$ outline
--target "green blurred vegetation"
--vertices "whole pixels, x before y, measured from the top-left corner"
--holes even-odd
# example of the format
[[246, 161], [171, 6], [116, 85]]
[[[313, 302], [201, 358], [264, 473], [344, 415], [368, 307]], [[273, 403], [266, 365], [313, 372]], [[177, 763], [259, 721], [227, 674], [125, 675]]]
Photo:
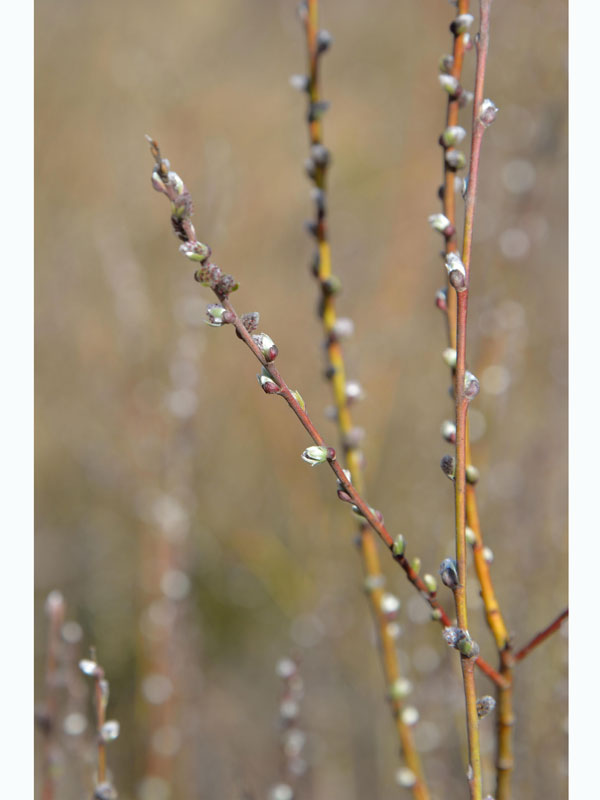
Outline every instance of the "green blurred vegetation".
[[[305, 67], [304, 39], [292, 2], [261, 1], [84, 3], [74, 0], [42, 0], [36, 4], [36, 692], [42, 702], [46, 628], [43, 607], [48, 591], [59, 588], [83, 631], [82, 650], [94, 643], [112, 686], [108, 716], [121, 722], [121, 737], [109, 747], [108, 758], [121, 799], [170, 800], [141, 782], [151, 768], [168, 772], [172, 798], [263, 797], [278, 775], [276, 659], [298, 652], [306, 690], [301, 713], [309, 763], [301, 797], [392, 797], [398, 762], [348, 510], [337, 501], [331, 475], [299, 461], [308, 438], [281, 401], [263, 395], [255, 381], [257, 366], [228, 330], [215, 330], [202, 323], [209, 292], [198, 286], [170, 231], [167, 203], [150, 188], [151, 161], [143, 134], [155, 136], [194, 196], [197, 234], [211, 245], [215, 262], [240, 281], [236, 309], [261, 312], [261, 325], [279, 346], [278, 368], [301, 393], [317, 425], [332, 439], [314, 284], [308, 270], [312, 246], [301, 225], [312, 211], [302, 165], [307, 153], [304, 99], [288, 86], [288, 76]], [[325, 119], [325, 140], [333, 154], [329, 209], [334, 271], [344, 281], [339, 313], [355, 320], [356, 334], [346, 347], [350, 377], [360, 379], [368, 395], [354, 415], [366, 432], [368, 497], [430, 573], [452, 550], [453, 500], [438, 462], [447, 449], [438, 428], [452, 413], [444, 362], [445, 329], [432, 297], [445, 280], [439, 241], [426, 224], [438, 201], [445, 102], [437, 81], [437, 61], [449, 48], [452, 10], [444, 0], [408, 3], [329, 0], [321, 3], [321, 22], [335, 37], [324, 64], [324, 94], [333, 104]], [[566, 1], [493, 4], [487, 90], [501, 111], [484, 144], [471, 285], [469, 363], [483, 383], [474, 419], [474, 458], [482, 473], [478, 493], [485, 541], [494, 551], [493, 579], [516, 644], [522, 644], [566, 605], [567, 442], [567, 148]], [[389, 587], [401, 597], [402, 662], [422, 718], [416, 733], [436, 796], [464, 797], [464, 701], [454, 659], [404, 576], [384, 559]], [[557, 798], [566, 796], [566, 642], [558, 634], [518, 667], [515, 796]], [[180, 744], [156, 762], [151, 733], [166, 722], [143, 694], [145, 676], [168, 668], [175, 684], [167, 723], [179, 730]], [[87, 796], [89, 774], [70, 748], [59, 779], [61, 800]], [[185, 598], [160, 605], [160, 577], [166, 569], [191, 579]], [[471, 629], [489, 659], [494, 651], [472, 586]], [[492, 719], [481, 726], [486, 782], [493, 787]]]

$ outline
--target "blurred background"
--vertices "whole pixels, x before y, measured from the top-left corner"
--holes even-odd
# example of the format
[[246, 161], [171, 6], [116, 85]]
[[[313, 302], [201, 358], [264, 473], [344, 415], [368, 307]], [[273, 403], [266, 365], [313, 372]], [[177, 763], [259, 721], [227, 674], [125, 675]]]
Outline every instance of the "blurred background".
[[[285, 404], [259, 391], [256, 364], [231, 333], [204, 325], [204, 308], [214, 297], [196, 283], [170, 229], [168, 203], [150, 187], [152, 164], [144, 134], [152, 134], [193, 194], [198, 237], [212, 246], [214, 261], [241, 282], [233, 301], [239, 312], [261, 311], [261, 327], [279, 346], [278, 369], [301, 392], [316, 426], [335, 444], [316, 307], [317, 289], [308, 269], [313, 246], [302, 225], [313, 213], [303, 163], [308, 154], [304, 96], [290, 88], [288, 77], [305, 69], [305, 43], [294, 0], [107, 1], [41, 0], [36, 5], [36, 703], [44, 704], [49, 629], [45, 598], [56, 589], [66, 604], [57, 728], [52, 750], [59, 799], [90, 797], [94, 770], [92, 686], [75, 668], [92, 644], [112, 686], [107, 717], [120, 721], [121, 736], [108, 747], [109, 768], [121, 799], [260, 798], [285, 777], [278, 712], [284, 684], [274, 668], [284, 655], [297, 658], [304, 688], [298, 725], [304, 735], [297, 798], [385, 798], [407, 793], [396, 784], [397, 753], [351, 519], [326, 468], [311, 470], [298, 457], [310, 441]], [[444, 321], [434, 304], [435, 291], [446, 283], [438, 237], [426, 221], [437, 210], [446, 97], [437, 83], [438, 59], [452, 47], [448, 26], [456, 11], [446, 1], [324, 0], [320, 23], [332, 33], [335, 45], [323, 59], [323, 93], [332, 105], [324, 120], [325, 142], [333, 154], [328, 206], [334, 270], [344, 284], [337, 308], [355, 322], [355, 334], [345, 347], [349, 377], [359, 379], [367, 395], [353, 416], [365, 431], [367, 497], [430, 573], [453, 551], [453, 497], [438, 461], [451, 447], [440, 438], [440, 423], [452, 416]], [[484, 139], [471, 285], [468, 364], [482, 382], [471, 420], [484, 541], [494, 552], [493, 580], [517, 648], [551, 620], [567, 603], [567, 2], [530, 0], [516, 4], [494, 3], [486, 91], [501, 111]], [[414, 731], [435, 798], [465, 796], [464, 700], [457, 659], [443, 642], [427, 608], [382, 549], [388, 588], [401, 599], [399, 649], [420, 720]], [[567, 644], [564, 629], [518, 666], [515, 796], [561, 798], [566, 795]], [[494, 664], [495, 653], [476, 590], [470, 594], [470, 630]], [[493, 791], [493, 715], [481, 724], [486, 791]], [[39, 795], [45, 744], [36, 733]], [[467, 56], [464, 84], [472, 85], [474, 52]], [[478, 693], [491, 693], [492, 686], [479, 674]], [[452, 597], [445, 591], [441, 600], [452, 615]]]

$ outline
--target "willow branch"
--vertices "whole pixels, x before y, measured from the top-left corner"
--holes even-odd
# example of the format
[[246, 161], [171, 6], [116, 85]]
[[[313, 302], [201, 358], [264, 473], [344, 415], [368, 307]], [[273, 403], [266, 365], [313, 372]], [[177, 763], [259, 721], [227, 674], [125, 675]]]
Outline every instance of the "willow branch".
[[562, 611], [549, 625], [537, 634], [523, 647], [515, 654], [513, 658], [514, 662], [518, 662], [527, 656], [533, 650], [542, 643], [561, 627], [562, 623], [568, 616], [568, 608]]
[[[263, 368], [259, 381], [265, 393], [282, 396], [318, 448], [319, 462], [327, 462], [338, 479], [338, 498], [351, 504], [355, 513], [366, 521], [382, 540], [404, 572], [432, 609], [432, 617], [444, 627], [451, 625], [450, 619], [438, 601], [436, 591], [430, 591], [405, 557], [404, 537], [399, 536], [394, 539], [385, 526], [381, 513], [370, 507], [356, 489], [336, 458], [335, 449], [326, 446], [325, 441], [306, 413], [303, 400], [297, 391], [291, 390], [272, 362], [279, 350], [265, 333], [253, 336], [251, 332], [256, 329], [258, 314], [252, 313], [240, 318], [229, 300], [229, 295], [238, 288], [237, 281], [210, 261], [211, 249], [198, 240], [191, 219], [193, 207], [191, 197], [180, 177], [170, 170], [169, 162], [161, 157], [157, 143], [147, 136], [155, 163], [152, 182], [154, 188], [168, 197], [171, 203], [171, 221], [174, 232], [183, 243], [180, 247], [181, 252], [201, 267], [193, 274], [196, 281], [210, 288], [221, 303], [209, 305], [207, 312], [209, 324], [216, 326], [231, 324], [237, 335], [251, 351]], [[477, 661], [478, 667], [499, 686], [504, 685], [504, 678], [480, 657]], [[309, 448], [303, 455], [309, 461]]]
[[[306, 35], [308, 59], [308, 76], [294, 76], [292, 81], [309, 95], [307, 116], [310, 150], [310, 156], [306, 163], [307, 172], [314, 185], [312, 195], [315, 202], [315, 221], [309, 226], [317, 245], [312, 267], [320, 290], [319, 313], [323, 326], [327, 359], [327, 375], [331, 384], [337, 425], [343, 451], [343, 462], [357, 491], [362, 492], [364, 484], [363, 457], [360, 447], [361, 430], [354, 427], [350, 404], [362, 394], [359, 383], [347, 383], [345, 360], [340, 338], [350, 334], [351, 321], [338, 319], [335, 293], [330, 290], [337, 282], [332, 276], [331, 256], [327, 220], [327, 177], [331, 159], [323, 143], [323, 124], [315, 109], [323, 108], [319, 76], [321, 57], [330, 47], [331, 38], [327, 31], [318, 29], [318, 0], [309, 0], [299, 8]], [[402, 678], [393, 629], [390, 622], [397, 610], [398, 600], [384, 592], [384, 580], [374, 534], [369, 525], [362, 521], [359, 525], [359, 545], [369, 602], [376, 626], [383, 669], [389, 702], [406, 768], [399, 771], [400, 781], [410, 789], [415, 800], [428, 800], [429, 794], [413, 734], [413, 712], [404, 705], [411, 683]]]

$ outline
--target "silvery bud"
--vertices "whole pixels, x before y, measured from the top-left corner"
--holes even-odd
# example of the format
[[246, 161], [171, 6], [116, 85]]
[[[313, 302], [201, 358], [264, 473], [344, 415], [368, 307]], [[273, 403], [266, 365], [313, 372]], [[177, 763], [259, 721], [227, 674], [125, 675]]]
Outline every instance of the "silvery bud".
[[444, 236], [449, 237], [454, 233], [454, 227], [446, 216], [440, 213], [430, 215], [428, 219], [429, 223], [433, 229], [443, 234]]
[[456, 560], [447, 557], [440, 565], [439, 572], [442, 582], [450, 589], [455, 590], [459, 585], [459, 581]]
[[476, 397], [479, 392], [480, 387], [479, 382], [475, 375], [467, 370], [464, 377], [464, 397], [470, 401]]
[[447, 366], [451, 368], [455, 368], [457, 361], [457, 353], [456, 349], [452, 348], [447, 348], [442, 352], [442, 357]]
[[476, 543], [476, 537], [475, 533], [472, 528], [471, 528], [467, 526], [465, 529], [465, 538], [467, 543], [472, 546]]
[[445, 161], [447, 165], [450, 169], [456, 170], [463, 169], [466, 165], [466, 159], [465, 155], [462, 151], [456, 150], [448, 150], [445, 155]]
[[316, 45], [317, 43], [317, 51], [319, 54], [323, 53], [328, 50], [332, 46], [333, 38], [329, 32], [325, 30], [320, 30], [317, 34]]
[[491, 696], [487, 695], [482, 697], [478, 699], [476, 705], [478, 718], [481, 719], [488, 715], [495, 707], [496, 703], [495, 699]]
[[205, 320], [206, 324], [215, 327], [219, 327], [230, 322], [230, 313], [222, 306], [218, 304], [209, 304], [206, 309], [206, 313], [207, 319]]
[[404, 788], [409, 788], [414, 786], [417, 782], [417, 776], [409, 767], [403, 767], [397, 770], [396, 777], [396, 782]]
[[459, 35], [466, 32], [470, 27], [473, 23], [474, 19], [473, 15], [469, 14], [460, 14], [451, 22], [450, 27], [451, 32], [455, 35]]
[[453, 96], [457, 94], [461, 88], [458, 79], [454, 76], [443, 73], [438, 75], [438, 79], [442, 88], [450, 95]]
[[267, 370], [263, 367], [261, 374], [257, 375], [257, 379], [263, 390], [268, 394], [272, 394], [279, 393], [280, 389], [279, 387]]
[[441, 430], [442, 437], [447, 441], [454, 444], [456, 441], [456, 427], [455, 423], [449, 420], [447, 420], [442, 423]]
[[310, 84], [310, 80], [308, 76], [299, 74], [295, 74], [290, 77], [289, 82], [292, 87], [293, 88], [299, 91], [305, 92], [309, 91]]
[[310, 150], [310, 154], [312, 159], [316, 165], [324, 167], [329, 163], [330, 157], [330, 152], [323, 144], [317, 143], [311, 146]]
[[348, 318], [338, 318], [335, 322], [333, 326], [332, 332], [338, 339], [347, 338], [353, 335], [354, 331], [354, 324], [352, 320]]
[[467, 287], [466, 280], [466, 270], [459, 255], [455, 252], [450, 252], [446, 254], [445, 264], [448, 274], [448, 278], [450, 283], [457, 292], [465, 291]]
[[440, 73], [446, 74], [450, 73], [454, 65], [454, 57], [450, 54], [445, 54], [439, 59], [438, 66]]
[[465, 470], [465, 474], [466, 482], [472, 485], [474, 485], [479, 481], [480, 475], [478, 468], [471, 464], [468, 464]]
[[346, 399], [348, 403], [352, 403], [364, 398], [364, 392], [359, 382], [354, 380], [346, 381], [345, 389], [345, 393]]
[[211, 255], [211, 249], [206, 245], [198, 241], [186, 242], [180, 246], [179, 250], [191, 260], [193, 261], [204, 262]]
[[460, 126], [449, 126], [444, 131], [441, 137], [442, 144], [447, 147], [456, 146], [462, 142], [466, 136], [466, 130]]
[[394, 595], [390, 593], [385, 593], [381, 598], [380, 609], [384, 616], [390, 621], [395, 619], [400, 608], [400, 600]]
[[498, 109], [490, 99], [484, 99], [479, 110], [479, 119], [485, 127], [489, 127], [495, 120], [497, 116]]
[[442, 458], [440, 462], [440, 466], [443, 472], [449, 479], [454, 480], [455, 476], [455, 458], [449, 454], [445, 454]]
[[301, 456], [304, 461], [312, 466], [329, 461], [335, 460], [335, 451], [330, 447], [313, 445], [302, 452]]
[[407, 697], [412, 690], [412, 685], [408, 679], [403, 678], [399, 678], [390, 686], [388, 691], [390, 699], [395, 700], [401, 700]]
[[474, 94], [467, 90], [462, 90], [458, 99], [459, 101], [459, 107], [462, 108], [472, 102], [474, 98]]
[[278, 348], [270, 337], [264, 333], [260, 333], [251, 337], [261, 352], [267, 362], [273, 361], [278, 356]]
[[243, 325], [249, 333], [253, 333], [257, 329], [259, 322], [259, 312], [250, 312], [245, 314], [240, 318]]

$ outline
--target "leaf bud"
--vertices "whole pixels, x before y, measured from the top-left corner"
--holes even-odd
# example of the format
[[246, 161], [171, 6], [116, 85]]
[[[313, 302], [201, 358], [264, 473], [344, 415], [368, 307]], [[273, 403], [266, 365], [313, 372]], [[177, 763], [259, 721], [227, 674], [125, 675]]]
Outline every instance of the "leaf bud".
[[298, 404], [303, 411], [305, 411], [305, 403], [301, 395], [298, 390], [292, 390], [292, 394]]
[[459, 585], [459, 580], [456, 561], [451, 558], [445, 558], [440, 565], [439, 572], [442, 581], [446, 586], [452, 590], [455, 590]]
[[393, 555], [398, 557], [403, 556], [405, 548], [405, 541], [403, 535], [399, 534], [395, 539], [392, 548]]

